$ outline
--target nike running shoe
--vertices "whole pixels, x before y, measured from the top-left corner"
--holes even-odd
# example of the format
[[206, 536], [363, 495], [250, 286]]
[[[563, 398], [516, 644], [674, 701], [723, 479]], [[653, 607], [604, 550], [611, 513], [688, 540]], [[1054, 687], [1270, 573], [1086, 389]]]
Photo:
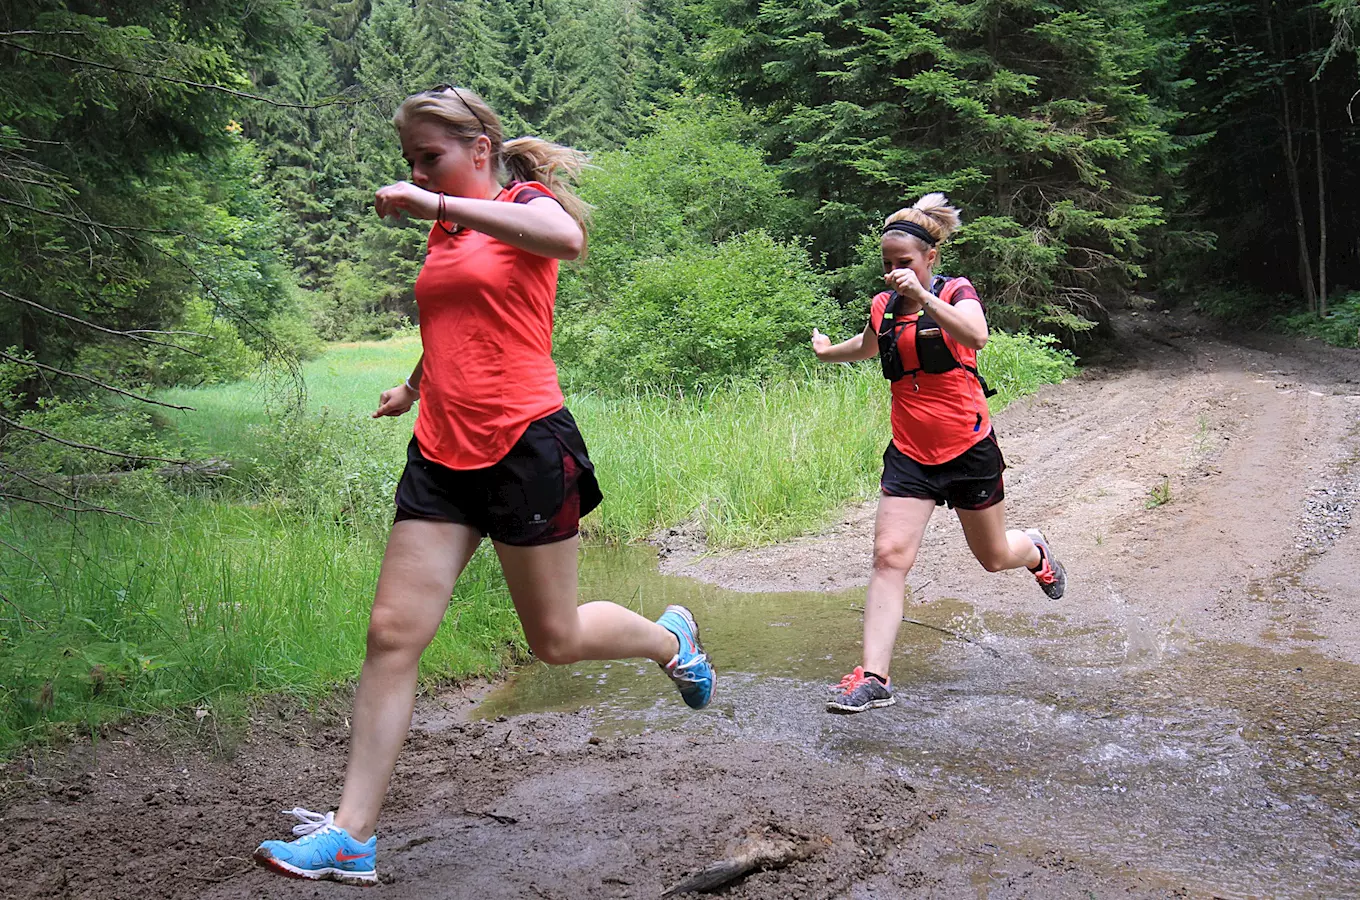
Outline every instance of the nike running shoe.
[[679, 605], [669, 605], [657, 622], [677, 637], [679, 648], [677, 654], [662, 667], [676, 685], [685, 703], [693, 709], [702, 709], [710, 702], [715, 684], [716, 672], [708, 656], [702, 649], [698, 640], [698, 627], [689, 609]]
[[334, 824], [334, 813], [319, 814], [302, 808], [294, 808], [290, 813], [301, 821], [291, 829], [299, 838], [290, 842], [273, 840], [263, 842], [253, 854], [257, 863], [291, 877], [317, 880], [326, 879], [354, 885], [369, 886], [378, 884], [375, 866], [376, 834], [364, 842], [355, 841], [343, 828]]
[[1042, 554], [1039, 566], [1031, 570], [1044, 593], [1051, 599], [1056, 600], [1064, 596], [1066, 579], [1064, 567], [1053, 554], [1047, 541], [1038, 529], [1029, 529], [1024, 532], [1033, 542]]
[[852, 672], [846, 675], [834, 689], [834, 695], [827, 702], [827, 710], [831, 712], [846, 713], [858, 713], [869, 709], [891, 706], [896, 702], [889, 686], [875, 677], [866, 675], [863, 667], [857, 666]]

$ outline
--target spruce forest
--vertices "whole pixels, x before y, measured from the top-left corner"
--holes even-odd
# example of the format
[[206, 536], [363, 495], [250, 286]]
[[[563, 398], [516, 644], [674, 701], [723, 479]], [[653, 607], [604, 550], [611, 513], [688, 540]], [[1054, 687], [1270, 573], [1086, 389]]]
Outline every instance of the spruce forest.
[[[125, 389], [237, 379], [266, 360], [285, 364], [324, 341], [382, 336], [414, 316], [411, 285], [423, 251], [422, 227], [390, 228], [370, 213], [374, 189], [407, 176], [389, 119], [400, 97], [440, 82], [477, 89], [505, 119], [507, 135], [536, 134], [592, 152], [596, 163], [581, 191], [596, 206], [590, 261], [565, 273], [559, 308], [559, 360], [572, 378], [659, 384], [744, 373], [674, 367], [628, 339], [639, 305], [658, 313], [707, 279], [752, 281], [740, 289], [778, 313], [795, 306], [790, 334], [834, 307], [851, 328], [862, 322], [876, 221], [926, 191], [945, 191], [964, 211], [966, 223], [946, 266], [971, 275], [1000, 325], [1049, 334], [1078, 349], [1132, 292], [1189, 299], [1210, 313], [1254, 327], [1302, 330], [1354, 344], [1360, 270], [1360, 139], [1354, 3], [1087, 0], [636, 3], [631, 0], [267, 0], [249, 3], [18, 2], [7, 4], [0, 23], [0, 211], [5, 227], [0, 330], [8, 423], [51, 401], [104, 402], [99, 382]], [[755, 350], [726, 364], [746, 371], [772, 361]], [[193, 331], [174, 342], [153, 332]], [[759, 337], [783, 348], [779, 329]]]

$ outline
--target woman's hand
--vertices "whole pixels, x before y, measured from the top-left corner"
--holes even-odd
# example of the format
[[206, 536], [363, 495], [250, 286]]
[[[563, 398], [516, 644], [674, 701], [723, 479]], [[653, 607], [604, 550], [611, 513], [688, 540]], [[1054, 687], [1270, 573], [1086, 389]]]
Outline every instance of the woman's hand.
[[818, 329], [814, 328], [811, 334], [811, 342], [813, 351], [816, 356], [820, 360], [825, 358], [825, 353], [830, 350], [832, 344], [829, 338], [821, 333]]
[[834, 344], [815, 327], [812, 332], [812, 348], [818, 359], [825, 362], [849, 362], [871, 358], [878, 350], [871, 322], [866, 325], [865, 331], [839, 344]]
[[374, 418], [389, 416], [399, 416], [407, 412], [418, 398], [419, 394], [404, 383], [381, 393], [379, 406], [372, 416]]
[[414, 218], [425, 219], [434, 219], [438, 214], [438, 194], [423, 189], [409, 182], [402, 181], [389, 185], [378, 190], [375, 197], [375, 209], [380, 218], [397, 218], [403, 213]]
[[[893, 269], [884, 276], [885, 283], [902, 297], [912, 303], [918, 309], [924, 305], [930, 294], [922, 285], [914, 270], [907, 268]], [[906, 312], [914, 312], [915, 308]]]

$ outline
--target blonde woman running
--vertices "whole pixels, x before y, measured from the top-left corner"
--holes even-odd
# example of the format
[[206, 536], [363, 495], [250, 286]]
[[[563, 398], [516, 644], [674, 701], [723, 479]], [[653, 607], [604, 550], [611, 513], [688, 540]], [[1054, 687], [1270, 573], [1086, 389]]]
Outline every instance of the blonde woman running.
[[947, 504], [956, 511], [971, 551], [988, 572], [1027, 567], [1050, 599], [1063, 597], [1066, 574], [1039, 530], [1006, 530], [1003, 475], [1005, 463], [991, 425], [986, 399], [991, 393], [977, 370], [977, 354], [988, 341], [988, 328], [978, 293], [966, 278], [935, 275], [939, 246], [959, 225], [959, 211], [936, 192], [886, 218], [881, 239], [884, 279], [889, 289], [873, 298], [869, 323], [861, 334], [836, 345], [814, 328], [811, 345], [818, 359], [833, 363], [880, 357], [884, 376], [891, 381], [891, 441], [886, 450], [875, 528], [873, 566], [864, 615], [863, 662], [842, 679], [827, 707], [832, 712], [854, 713], [895, 703], [888, 673], [904, 604], [906, 575], [913, 566], [928, 522], [936, 506]]
[[266, 841], [254, 852], [258, 863], [293, 877], [376, 885], [376, 829], [379, 811], [412, 716], [419, 658], [436, 633], [460, 574], [484, 536], [491, 539], [530, 647], [545, 662], [557, 665], [592, 659], [650, 658], [662, 666], [691, 708], [704, 708], [713, 693], [714, 673], [688, 609], [671, 605], [656, 623], [611, 602], [577, 603], [578, 521], [602, 500], [586, 446], [563, 400], [550, 350], [559, 259], [575, 259], [585, 250], [584, 207], [566, 181], [585, 161], [575, 150], [528, 137], [505, 142], [497, 114], [473, 91], [442, 85], [407, 98], [393, 118], [412, 179], [379, 189], [375, 205], [379, 217], [409, 216], [433, 221], [425, 261], [415, 284], [424, 353], [408, 379], [382, 394], [375, 416], [398, 416], [420, 403], [396, 500], [396, 512], [370, 617], [366, 656], [356, 694], [348, 765], [338, 810], [322, 814], [297, 808], [296, 841]]

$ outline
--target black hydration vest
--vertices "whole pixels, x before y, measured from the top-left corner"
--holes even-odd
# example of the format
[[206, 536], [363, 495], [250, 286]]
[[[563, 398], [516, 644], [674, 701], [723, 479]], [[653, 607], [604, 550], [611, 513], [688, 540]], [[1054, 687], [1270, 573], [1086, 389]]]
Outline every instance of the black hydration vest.
[[[901, 331], [912, 321], [906, 317], [898, 318], [895, 311], [901, 296], [895, 290], [889, 295], [878, 330], [879, 356], [884, 377], [893, 383], [908, 375], [913, 376], [914, 390], [920, 390], [915, 380], [918, 373], [941, 374], [961, 367], [978, 379], [986, 398], [995, 394], [975, 367], [960, 363], [950, 350], [944, 338], [944, 332], [924, 308], [916, 320], [915, 347], [919, 367], [909, 370], [904, 368], [901, 357], [899, 342]], [[937, 275], [932, 279], [931, 292], [937, 296], [950, 279]]]

